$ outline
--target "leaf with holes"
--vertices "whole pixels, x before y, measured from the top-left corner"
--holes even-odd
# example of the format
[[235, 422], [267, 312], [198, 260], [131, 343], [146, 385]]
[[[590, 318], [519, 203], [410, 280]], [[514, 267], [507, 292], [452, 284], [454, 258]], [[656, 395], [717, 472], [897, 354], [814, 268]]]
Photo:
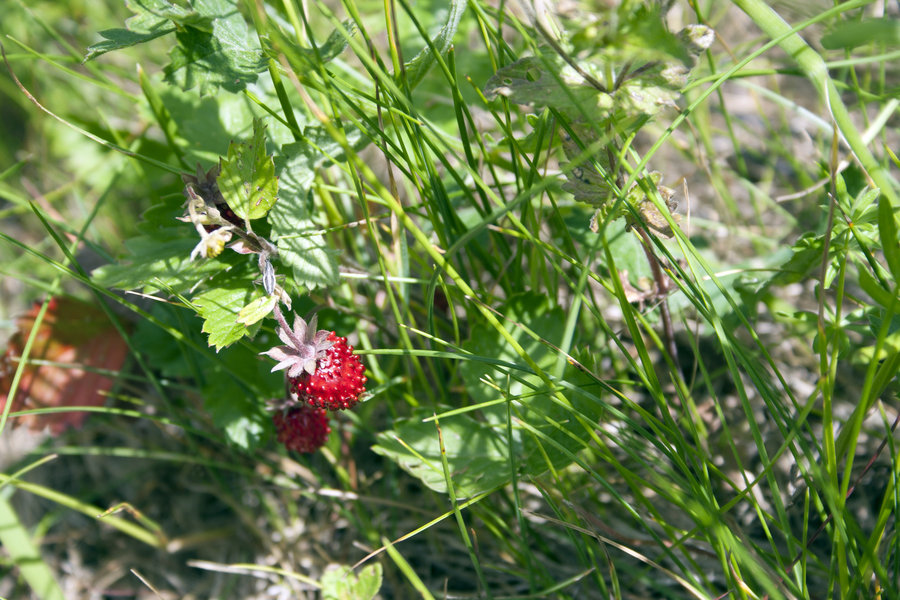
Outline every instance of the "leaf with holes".
[[223, 196], [236, 215], [241, 219], [253, 220], [265, 217], [277, 200], [278, 181], [275, 175], [275, 167], [271, 156], [265, 154], [265, 126], [260, 118], [253, 121], [253, 139], [249, 142], [231, 142], [226, 159], [220, 159], [220, 173], [217, 179], [218, 186]]

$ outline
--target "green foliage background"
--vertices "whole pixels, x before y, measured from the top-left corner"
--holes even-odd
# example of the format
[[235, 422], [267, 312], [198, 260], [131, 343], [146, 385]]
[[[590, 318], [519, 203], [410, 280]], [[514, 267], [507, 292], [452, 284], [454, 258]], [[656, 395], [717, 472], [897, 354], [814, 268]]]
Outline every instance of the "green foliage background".
[[[104, 307], [132, 350], [113, 395], [82, 430], [35, 440], [33, 450], [3, 454], [0, 493], [1, 595], [57, 599], [93, 588], [104, 570], [120, 573], [114, 585], [204, 597], [267, 597], [273, 586], [294, 597], [352, 598], [466, 595], [475, 597], [862, 598], [898, 596], [896, 401], [900, 346], [896, 100], [897, 13], [888, 3], [855, 1], [802, 13], [756, 0], [693, 3], [628, 1], [542, 13], [483, 2], [288, 2], [131, 0], [123, 3], [11, 2], [0, 27], [12, 77], [0, 78], [0, 268], [3, 272], [0, 324], [12, 333], [16, 314], [51, 295], [77, 295]], [[275, 441], [265, 401], [284, 396], [284, 380], [259, 353], [277, 342], [256, 257], [227, 250], [213, 259], [190, 260], [199, 233], [184, 221], [183, 174], [192, 174], [221, 164], [220, 188], [236, 214], [279, 249], [273, 264], [295, 312], [349, 337], [367, 364], [369, 396], [356, 410], [337, 415], [329, 444], [313, 456], [288, 455]], [[6, 405], [0, 427], [7, 437], [24, 413]]]

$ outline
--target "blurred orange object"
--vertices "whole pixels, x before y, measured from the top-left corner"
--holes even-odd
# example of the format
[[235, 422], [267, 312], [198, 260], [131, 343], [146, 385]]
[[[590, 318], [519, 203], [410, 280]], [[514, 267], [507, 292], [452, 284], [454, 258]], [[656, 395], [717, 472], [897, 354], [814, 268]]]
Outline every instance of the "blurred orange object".
[[[82, 301], [66, 297], [51, 299], [34, 341], [10, 411], [53, 407], [80, 406], [101, 406], [114, 381], [112, 377], [98, 373], [94, 369], [116, 372], [122, 367], [128, 351], [128, 346], [102, 310]], [[17, 320], [17, 330], [8, 342], [6, 351], [0, 359], [0, 411], [5, 407], [13, 379], [26, 342], [33, 328], [41, 306], [37, 302], [28, 313]], [[87, 412], [67, 411], [63, 412], [24, 415], [9, 421], [13, 426], [26, 425], [36, 430], [49, 426], [51, 433], [60, 433], [67, 427], [81, 427]], [[51, 364], [31, 364], [31, 361], [46, 361]]]

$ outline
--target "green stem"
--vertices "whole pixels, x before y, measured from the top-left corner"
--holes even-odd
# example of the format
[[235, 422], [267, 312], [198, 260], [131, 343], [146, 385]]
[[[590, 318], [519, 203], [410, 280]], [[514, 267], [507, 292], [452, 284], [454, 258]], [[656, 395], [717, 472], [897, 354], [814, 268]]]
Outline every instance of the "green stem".
[[103, 516], [103, 509], [83, 502], [77, 499], [47, 487], [14, 478], [0, 472], [0, 484], [10, 484], [21, 490], [35, 495], [86, 515], [90, 518], [111, 526], [139, 541], [156, 548], [164, 548], [166, 544], [166, 538], [158, 533], [154, 533], [142, 527], [124, 519], [113, 516]]

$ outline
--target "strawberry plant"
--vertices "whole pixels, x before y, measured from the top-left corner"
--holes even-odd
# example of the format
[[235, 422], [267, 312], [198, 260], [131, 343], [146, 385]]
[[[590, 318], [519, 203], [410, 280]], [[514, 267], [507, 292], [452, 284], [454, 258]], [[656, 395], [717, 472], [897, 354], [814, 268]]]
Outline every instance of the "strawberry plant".
[[857, 0], [809, 9], [755, 0], [490, 3], [479, 0], [364, 1], [136, 0], [60, 4], [12, 2], [0, 26], [8, 77], [0, 90], [0, 220], [0, 327], [10, 334], [0, 367], [1, 436], [30, 435], [0, 448], [0, 597], [54, 598], [100, 594], [256, 598], [515, 597], [817, 598], [898, 597], [896, 451], [900, 252], [897, 233], [895, 5]]

